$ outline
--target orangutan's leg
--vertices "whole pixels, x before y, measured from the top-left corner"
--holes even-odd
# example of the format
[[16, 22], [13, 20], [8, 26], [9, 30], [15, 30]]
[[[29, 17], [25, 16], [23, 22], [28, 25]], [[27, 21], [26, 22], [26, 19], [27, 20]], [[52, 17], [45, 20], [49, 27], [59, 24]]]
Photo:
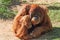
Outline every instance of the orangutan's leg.
[[42, 32], [46, 32], [50, 30], [51, 29], [47, 26], [40, 26], [42, 27], [38, 27], [34, 29], [30, 35], [32, 35], [33, 38], [39, 37], [42, 33]]

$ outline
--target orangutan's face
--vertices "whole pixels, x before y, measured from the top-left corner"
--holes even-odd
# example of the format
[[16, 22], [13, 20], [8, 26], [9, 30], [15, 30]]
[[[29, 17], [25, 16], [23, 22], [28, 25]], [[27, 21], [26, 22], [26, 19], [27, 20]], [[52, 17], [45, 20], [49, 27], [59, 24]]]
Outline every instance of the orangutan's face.
[[31, 18], [31, 22], [34, 26], [35, 25], [39, 24], [42, 20], [42, 15], [41, 17], [42, 13], [41, 15], [39, 8], [31, 8], [29, 12], [29, 14]]

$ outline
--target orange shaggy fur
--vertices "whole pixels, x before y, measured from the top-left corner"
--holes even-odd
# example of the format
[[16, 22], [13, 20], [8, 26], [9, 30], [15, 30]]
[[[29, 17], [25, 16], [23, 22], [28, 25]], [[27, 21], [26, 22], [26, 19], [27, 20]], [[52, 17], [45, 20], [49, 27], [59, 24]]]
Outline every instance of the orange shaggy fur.
[[[23, 9], [20, 11], [18, 13], [15, 17], [13, 23], [13, 30], [16, 36], [21, 39], [26, 40], [27, 40], [38, 37], [44, 32], [46, 32], [52, 30], [52, 25], [50, 19], [47, 14], [48, 12], [47, 6], [46, 8], [44, 5], [40, 5], [40, 6], [36, 4], [32, 4], [30, 5], [24, 5]], [[40, 20], [39, 21], [41, 22], [36, 25], [34, 25], [32, 26], [33, 21], [32, 23], [31, 19], [31, 15], [33, 15], [34, 17], [35, 14], [39, 16], [40, 17]], [[38, 15], [40, 14], [41, 16]]]

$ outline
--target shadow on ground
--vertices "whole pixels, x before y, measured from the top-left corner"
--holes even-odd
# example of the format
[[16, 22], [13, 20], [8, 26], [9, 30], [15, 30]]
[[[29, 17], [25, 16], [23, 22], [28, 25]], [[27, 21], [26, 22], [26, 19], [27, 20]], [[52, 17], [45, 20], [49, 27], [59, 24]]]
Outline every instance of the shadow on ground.
[[41, 37], [37, 39], [32, 39], [35, 40], [60, 40], [60, 28], [58, 27], [53, 27], [53, 31], [51, 31], [41, 36]]
[[54, 6], [50, 6], [48, 7], [51, 11], [52, 9], [55, 10], [60, 10], [60, 7]]

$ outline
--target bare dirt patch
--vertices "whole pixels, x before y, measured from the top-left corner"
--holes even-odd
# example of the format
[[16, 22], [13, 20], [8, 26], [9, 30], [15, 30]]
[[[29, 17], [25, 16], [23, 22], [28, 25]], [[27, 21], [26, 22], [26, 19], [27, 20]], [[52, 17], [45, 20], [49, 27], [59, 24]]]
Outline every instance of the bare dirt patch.
[[11, 23], [12, 25], [12, 21], [8, 20], [5, 21], [1, 20], [0, 21], [0, 40], [20, 40], [18, 38], [14, 37], [14, 36], [11, 29], [12, 27]]

